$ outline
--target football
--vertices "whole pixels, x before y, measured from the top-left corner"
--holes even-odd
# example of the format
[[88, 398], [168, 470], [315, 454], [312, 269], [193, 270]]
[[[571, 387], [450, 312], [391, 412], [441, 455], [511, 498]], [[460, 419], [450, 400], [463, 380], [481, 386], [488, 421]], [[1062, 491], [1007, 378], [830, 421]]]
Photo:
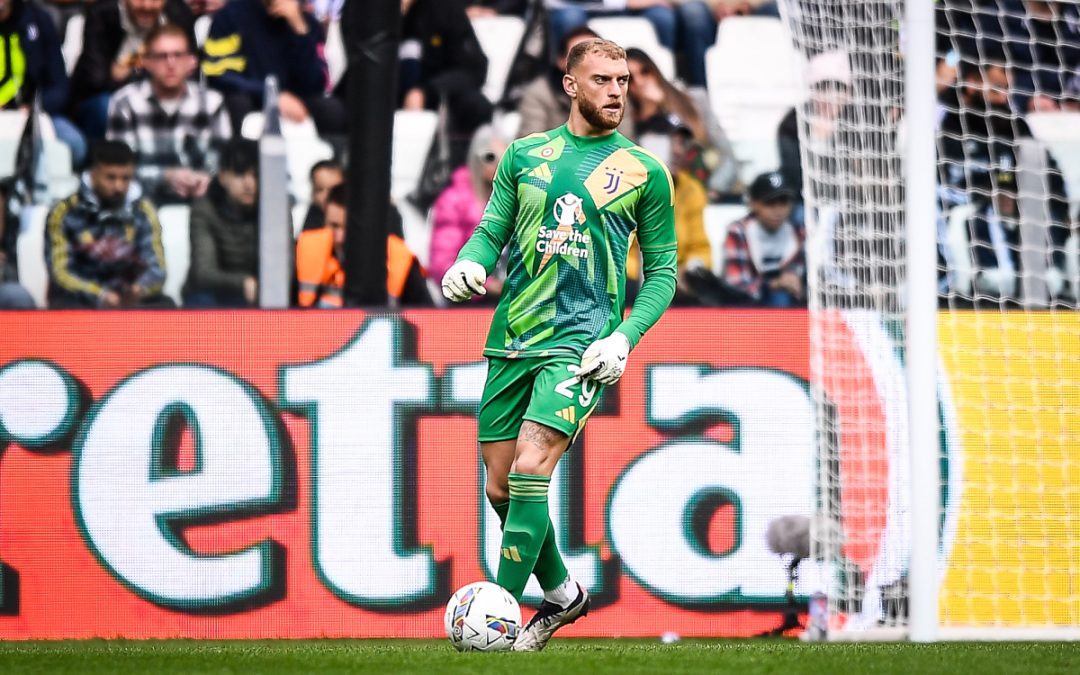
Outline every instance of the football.
[[466, 585], [455, 592], [448, 602], [444, 620], [446, 633], [451, 644], [459, 651], [504, 651], [510, 649], [517, 635], [521, 622], [521, 612], [519, 604], [509, 592], [494, 583], [486, 582], [477, 582]]

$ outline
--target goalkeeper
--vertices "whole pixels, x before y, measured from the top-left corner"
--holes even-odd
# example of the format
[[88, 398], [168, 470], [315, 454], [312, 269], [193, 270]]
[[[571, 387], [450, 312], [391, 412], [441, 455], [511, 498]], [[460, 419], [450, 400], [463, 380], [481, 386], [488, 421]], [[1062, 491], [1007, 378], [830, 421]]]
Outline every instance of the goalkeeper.
[[[509, 243], [508, 273], [484, 350], [489, 365], [478, 416], [479, 440], [487, 474], [486, 494], [504, 526], [497, 582], [520, 600], [530, 574], [535, 574], [545, 594], [543, 603], [515, 640], [516, 651], [540, 651], [557, 629], [588, 613], [588, 591], [572, 581], [558, 551], [548, 509], [548, 485], [556, 465], [597, 404], [603, 386], [618, 382], [630, 351], [671, 302], [676, 284], [676, 246], [671, 175], [659, 160], [615, 131], [624, 115], [629, 74], [624, 50], [610, 41], [595, 39], [577, 44], [569, 53], [562, 87], [572, 101], [568, 124], [514, 141], [497, 167], [493, 192], [480, 223], [441, 282], [444, 296], [458, 303], [485, 292], [484, 283]], [[626, 257], [635, 235], [643, 256], [644, 282], [629, 318], [623, 320]]]

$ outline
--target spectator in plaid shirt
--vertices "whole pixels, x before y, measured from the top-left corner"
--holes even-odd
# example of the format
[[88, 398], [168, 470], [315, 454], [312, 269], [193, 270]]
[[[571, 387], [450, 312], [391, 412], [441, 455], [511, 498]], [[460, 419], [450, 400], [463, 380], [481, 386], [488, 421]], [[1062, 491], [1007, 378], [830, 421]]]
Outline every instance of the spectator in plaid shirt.
[[723, 279], [726, 284], [761, 306], [774, 307], [802, 306], [805, 302], [805, 276], [804, 233], [801, 228], [792, 224], [790, 218], [795, 191], [788, 183], [781, 172], [774, 171], [759, 175], [750, 186], [748, 192], [750, 211], [745, 217], [731, 224], [724, 247]]
[[156, 203], [188, 202], [203, 196], [209, 186], [212, 173], [216, 170], [219, 148], [231, 135], [230, 123], [221, 93], [203, 88], [188, 79], [198, 66], [185, 30], [171, 24], [164, 24], [153, 29], [147, 37], [144, 60], [149, 79], [129, 84], [117, 91], [110, 103], [107, 138], [125, 142], [135, 151], [138, 162], [137, 176], [147, 196]]

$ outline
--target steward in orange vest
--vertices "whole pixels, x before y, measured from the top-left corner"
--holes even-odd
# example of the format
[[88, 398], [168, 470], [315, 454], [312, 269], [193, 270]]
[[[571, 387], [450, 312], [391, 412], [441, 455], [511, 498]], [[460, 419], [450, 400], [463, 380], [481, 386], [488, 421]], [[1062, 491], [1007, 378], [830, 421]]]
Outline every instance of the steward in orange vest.
[[[324, 228], [303, 231], [297, 241], [296, 258], [296, 270], [298, 286], [298, 304], [302, 307], [339, 308], [344, 306], [344, 292], [345, 272], [340, 261], [344, 259], [346, 211], [345, 185], [338, 185], [331, 190], [327, 200]], [[387, 240], [387, 289], [390, 306], [429, 306], [433, 304], [425, 280], [426, 272], [399, 234], [393, 232], [392, 228]], [[395, 208], [391, 213], [401, 222]]]

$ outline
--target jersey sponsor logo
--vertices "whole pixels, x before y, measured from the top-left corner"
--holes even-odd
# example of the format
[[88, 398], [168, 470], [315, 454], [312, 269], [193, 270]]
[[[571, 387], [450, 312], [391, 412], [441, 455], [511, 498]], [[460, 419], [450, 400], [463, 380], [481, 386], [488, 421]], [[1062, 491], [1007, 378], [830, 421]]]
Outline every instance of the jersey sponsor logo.
[[583, 207], [583, 199], [568, 192], [555, 200], [552, 212], [558, 226], [553, 229], [543, 225], [538, 229], [535, 247], [536, 252], [544, 254], [538, 269], [542, 270], [554, 255], [566, 256], [587, 259], [589, 254], [588, 247], [591, 243], [590, 235], [577, 229], [577, 225], [583, 225], [586, 220]]

